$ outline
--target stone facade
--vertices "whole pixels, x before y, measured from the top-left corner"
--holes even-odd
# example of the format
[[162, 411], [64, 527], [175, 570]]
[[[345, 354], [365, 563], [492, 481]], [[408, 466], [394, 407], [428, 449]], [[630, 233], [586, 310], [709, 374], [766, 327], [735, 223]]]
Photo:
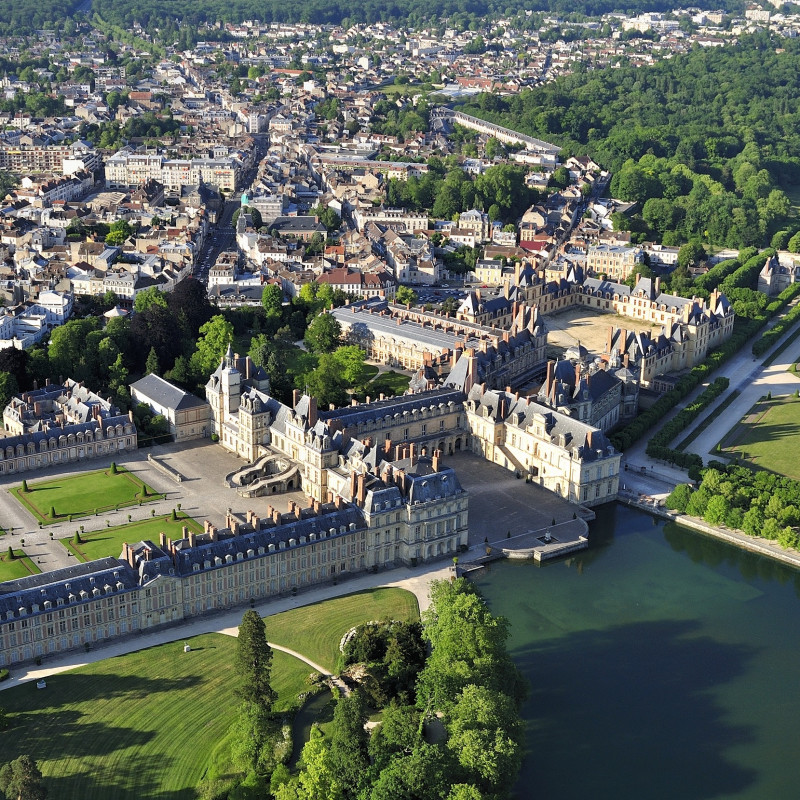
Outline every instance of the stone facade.
[[6, 434], [0, 439], [0, 476], [64, 465], [71, 462], [109, 456], [119, 452], [136, 450], [138, 446], [137, 430], [131, 413], [123, 415], [108, 401], [91, 392], [81, 384], [69, 379], [62, 385], [48, 384], [44, 387], [14, 397], [2, 414]]
[[308, 510], [294, 505], [287, 515], [267, 507], [266, 519], [249, 512], [243, 520], [229, 513], [226, 529], [218, 530], [207, 522], [203, 534], [188, 533], [175, 542], [162, 536], [157, 545], [147, 540], [124, 546], [120, 559], [109, 558], [5, 583], [0, 598], [0, 666], [13, 664], [199, 616], [368, 570], [422, 562], [456, 554], [467, 544], [467, 496], [453, 470], [442, 466], [437, 455], [429, 459], [406, 459], [393, 464], [380, 461], [373, 472], [353, 476], [351, 501], [314, 502]]

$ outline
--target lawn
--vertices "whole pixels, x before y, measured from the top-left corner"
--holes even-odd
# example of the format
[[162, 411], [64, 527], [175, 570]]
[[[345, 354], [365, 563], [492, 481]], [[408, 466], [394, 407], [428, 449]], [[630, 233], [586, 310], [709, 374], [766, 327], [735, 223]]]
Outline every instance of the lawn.
[[381, 588], [330, 599], [323, 602], [273, 615], [265, 618], [268, 641], [293, 649], [331, 671], [335, 670], [341, 639], [346, 632], [355, 625], [374, 620], [393, 619], [408, 621], [419, 621], [419, 612], [416, 597], [410, 592], [396, 588]]
[[[116, 474], [109, 468], [60, 478], [55, 480], [27, 483], [27, 492], [20, 486], [9, 490], [44, 526], [70, 518], [94, 514], [97, 509], [102, 511], [149, 502], [164, 498], [136, 476], [123, 468], [117, 468]], [[55, 510], [55, 516], [51, 516], [51, 510]]]
[[0, 554], [0, 582], [8, 581], [26, 577], [41, 572], [32, 561], [21, 549], [13, 550], [14, 556], [13, 560], [9, 559], [7, 549]]
[[65, 547], [75, 555], [79, 561], [88, 561], [106, 557], [119, 557], [124, 542], [133, 543], [143, 540], [151, 540], [157, 545], [159, 541], [159, 533], [163, 531], [167, 537], [174, 540], [182, 538], [182, 526], [186, 526], [192, 531], [199, 533], [203, 530], [202, 525], [179, 511], [174, 521], [169, 514], [94, 531], [81, 533], [82, 543], [76, 545], [71, 537], [61, 540]]
[[407, 391], [410, 379], [410, 376], [392, 371], [388, 371], [380, 374], [369, 383], [366, 387], [366, 392], [371, 397], [375, 397], [382, 393], [388, 396], [401, 395]]
[[[236, 639], [219, 634], [210, 634], [187, 639], [193, 651], [184, 654], [181, 641], [102, 661], [48, 678], [46, 690], [38, 690], [33, 682], [1, 692], [0, 698], [10, 717], [10, 728], [0, 740], [0, 764], [25, 753], [32, 755], [43, 772], [50, 797], [89, 800], [142, 800], [147, 799], [194, 800], [194, 788], [204, 776], [211, 754], [225, 738], [236, 708], [231, 678]], [[308, 666], [289, 655], [275, 652], [271, 683], [278, 693], [278, 711], [293, 705], [299, 692], [307, 689]]]
[[720, 446], [720, 453], [730, 458], [739, 458], [750, 465], [800, 480], [800, 462], [796, 456], [800, 445], [800, 398], [783, 396], [760, 401], [725, 437]]

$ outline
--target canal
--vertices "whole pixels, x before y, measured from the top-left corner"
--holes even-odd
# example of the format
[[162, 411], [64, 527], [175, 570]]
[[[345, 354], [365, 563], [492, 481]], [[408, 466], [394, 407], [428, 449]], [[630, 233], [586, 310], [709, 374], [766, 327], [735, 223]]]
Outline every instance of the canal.
[[797, 796], [797, 743], [800, 739], [800, 693], [796, 688], [800, 642], [800, 572], [618, 504], [601, 508], [591, 528], [591, 548], [576, 556], [540, 567], [531, 563], [497, 562], [473, 578], [496, 612], [511, 619], [511, 653], [530, 684], [529, 697], [524, 706], [528, 751], [516, 792], [519, 799], [700, 800], [711, 798], [759, 800]]

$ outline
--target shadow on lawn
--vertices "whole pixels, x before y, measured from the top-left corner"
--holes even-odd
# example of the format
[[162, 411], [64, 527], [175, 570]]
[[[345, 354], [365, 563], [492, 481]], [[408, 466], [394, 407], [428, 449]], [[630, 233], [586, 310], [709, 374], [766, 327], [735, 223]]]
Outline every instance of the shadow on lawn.
[[162, 756], [124, 754], [111, 761], [100, 770], [85, 770], [66, 776], [45, 778], [44, 783], [49, 788], [49, 797], [60, 798], [80, 798], [84, 800], [104, 800], [109, 797], [118, 800], [143, 800], [150, 798], [161, 800], [192, 800], [197, 796], [193, 784], [181, 789], [165, 791], [162, 785], [164, 773], [170, 768], [169, 758]]
[[92, 674], [66, 672], [47, 678], [47, 690], [37, 690], [35, 682], [27, 683], [3, 695], [3, 706], [10, 712], [30, 712], [24, 715], [34, 719], [42, 713], [57, 712], [66, 704], [93, 700], [100, 701], [118, 698], [131, 699], [147, 698], [157, 694], [162, 694], [189, 689], [202, 682], [201, 676], [183, 676], [179, 678], [149, 678], [138, 675]]

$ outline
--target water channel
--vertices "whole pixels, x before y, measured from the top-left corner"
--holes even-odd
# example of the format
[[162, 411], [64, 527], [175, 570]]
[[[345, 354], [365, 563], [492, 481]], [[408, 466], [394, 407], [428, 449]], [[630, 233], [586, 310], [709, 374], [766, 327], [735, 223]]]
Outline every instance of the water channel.
[[800, 650], [800, 572], [622, 506], [611, 505], [602, 508], [591, 528], [591, 549], [574, 557], [541, 567], [528, 563], [498, 562], [474, 578], [494, 610], [512, 622], [511, 653], [530, 683], [530, 694], [523, 711], [527, 724], [528, 752], [517, 788], [517, 798], [549, 800], [634, 800], [777, 799], [797, 796], [800, 695], [796, 688]]

